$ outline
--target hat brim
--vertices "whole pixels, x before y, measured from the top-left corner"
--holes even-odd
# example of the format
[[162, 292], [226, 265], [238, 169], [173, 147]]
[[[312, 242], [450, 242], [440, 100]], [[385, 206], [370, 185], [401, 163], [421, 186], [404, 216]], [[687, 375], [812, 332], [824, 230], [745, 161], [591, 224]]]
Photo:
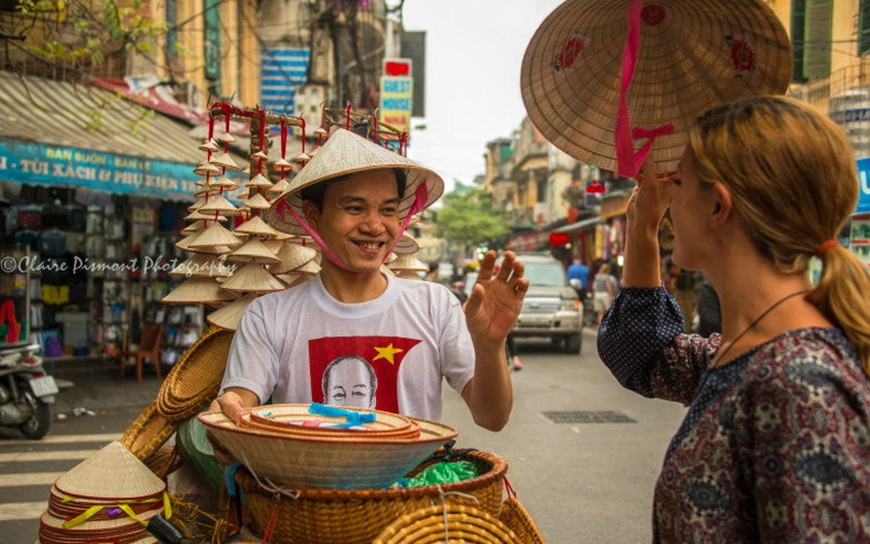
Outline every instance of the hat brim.
[[[661, 171], [675, 171], [688, 139], [688, 130], [699, 116], [712, 107], [741, 98], [763, 94], [783, 94], [791, 81], [793, 59], [789, 37], [772, 9], [754, 0], [663, 0], [644, 9], [636, 68], [626, 97], [632, 128], [654, 129], [672, 124], [673, 132], [656, 137], [652, 153]], [[521, 92], [530, 120], [548, 141], [574, 158], [606, 170], [617, 171], [617, 157], [614, 137], [619, 101], [623, 51], [628, 31], [628, 0], [568, 0], [555, 9], [538, 28], [526, 49], [521, 68]], [[635, 150], [641, 147], [647, 140], [635, 140]]]

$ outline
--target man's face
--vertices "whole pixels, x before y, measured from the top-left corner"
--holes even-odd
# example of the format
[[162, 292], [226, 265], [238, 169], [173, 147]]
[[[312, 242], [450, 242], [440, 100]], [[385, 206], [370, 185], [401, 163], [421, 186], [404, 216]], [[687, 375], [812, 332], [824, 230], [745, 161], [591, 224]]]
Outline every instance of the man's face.
[[319, 213], [309, 201], [304, 203], [306, 218], [328, 246], [344, 264], [359, 272], [377, 272], [396, 238], [400, 229], [398, 210], [399, 201], [395, 176], [391, 170], [384, 169], [356, 173], [329, 185], [324, 196], [323, 208]]
[[370, 371], [366, 362], [356, 358], [349, 358], [342, 361], [331, 368], [324, 394], [324, 399], [326, 404], [359, 408], [374, 408], [374, 393]]

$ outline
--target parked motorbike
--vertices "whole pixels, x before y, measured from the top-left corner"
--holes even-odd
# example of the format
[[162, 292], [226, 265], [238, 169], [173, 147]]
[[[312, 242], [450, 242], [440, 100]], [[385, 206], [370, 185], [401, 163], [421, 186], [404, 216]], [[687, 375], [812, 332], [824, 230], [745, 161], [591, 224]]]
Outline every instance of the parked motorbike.
[[42, 348], [37, 344], [29, 344], [21, 346], [0, 348], [0, 426], [17, 427], [27, 439], [41, 439], [49, 432], [52, 421], [52, 405], [59, 390], [56, 380], [44, 371], [42, 359], [36, 353]]

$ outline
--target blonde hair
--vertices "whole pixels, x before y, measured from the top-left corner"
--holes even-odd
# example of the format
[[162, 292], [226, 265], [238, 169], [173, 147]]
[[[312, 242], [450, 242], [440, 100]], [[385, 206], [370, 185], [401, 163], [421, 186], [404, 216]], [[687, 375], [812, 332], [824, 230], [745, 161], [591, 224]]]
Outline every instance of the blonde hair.
[[[702, 116], [690, 133], [690, 145], [694, 153], [698, 176], [706, 183], [720, 182], [727, 186], [746, 229], [760, 253], [784, 273], [807, 272], [811, 259], [826, 241], [836, 240], [850, 214], [855, 210], [859, 193], [855, 159], [847, 136], [834, 122], [808, 104], [784, 96], [763, 96], [742, 100], [713, 109]], [[860, 261], [847, 249], [837, 245], [822, 253], [823, 268], [818, 284], [806, 297], [843, 330], [866, 371], [870, 373], [870, 278]]]

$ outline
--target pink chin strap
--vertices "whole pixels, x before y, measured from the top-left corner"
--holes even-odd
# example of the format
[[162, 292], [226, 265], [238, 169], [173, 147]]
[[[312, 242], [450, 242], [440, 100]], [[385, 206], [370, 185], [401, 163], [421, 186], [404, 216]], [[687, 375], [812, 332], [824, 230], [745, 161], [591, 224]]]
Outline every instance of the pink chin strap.
[[[614, 137], [616, 150], [619, 176], [634, 178], [652, 148], [655, 138], [660, 135], [669, 134], [674, 131], [674, 124], [668, 124], [649, 130], [638, 128], [632, 130], [627, 101], [627, 93], [633, 78], [637, 63], [641, 17], [643, 9], [643, 0], [631, 0], [628, 9], [629, 31], [627, 35], [622, 59], [621, 76], [618, 107]], [[634, 151], [633, 139], [649, 138], [647, 142], [638, 152]]]
[[[276, 207], [276, 212], [283, 217], [288, 213], [313, 240], [318, 244], [324, 256], [341, 269], [359, 275], [361, 271], [353, 269], [341, 261], [338, 256], [334, 254], [312, 227], [301, 217], [295, 211], [284, 199]], [[416, 188], [414, 200], [387, 255], [390, 254], [401, 237], [405, 232], [413, 215], [424, 209], [428, 198], [428, 194], [425, 183], [422, 183]]]

